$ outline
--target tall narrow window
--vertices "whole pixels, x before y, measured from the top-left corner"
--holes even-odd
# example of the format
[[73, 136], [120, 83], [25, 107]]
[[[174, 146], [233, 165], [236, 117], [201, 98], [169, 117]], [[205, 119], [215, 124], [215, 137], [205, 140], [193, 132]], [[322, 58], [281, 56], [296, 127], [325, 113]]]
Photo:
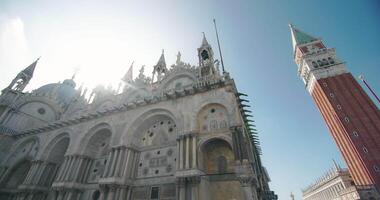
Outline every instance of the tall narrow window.
[[153, 200], [159, 199], [159, 187], [152, 187], [151, 190], [151, 195], [150, 199]]

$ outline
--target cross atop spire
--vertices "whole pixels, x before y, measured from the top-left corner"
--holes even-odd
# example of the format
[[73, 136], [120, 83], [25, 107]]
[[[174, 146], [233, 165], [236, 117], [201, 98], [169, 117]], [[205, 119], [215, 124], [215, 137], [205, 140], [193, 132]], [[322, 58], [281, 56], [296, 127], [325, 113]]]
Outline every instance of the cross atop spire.
[[295, 50], [296, 46], [302, 44], [303, 44], [317, 40], [318, 39], [296, 28], [294, 25], [290, 24], [289, 25], [291, 32], [292, 38], [293, 50]]

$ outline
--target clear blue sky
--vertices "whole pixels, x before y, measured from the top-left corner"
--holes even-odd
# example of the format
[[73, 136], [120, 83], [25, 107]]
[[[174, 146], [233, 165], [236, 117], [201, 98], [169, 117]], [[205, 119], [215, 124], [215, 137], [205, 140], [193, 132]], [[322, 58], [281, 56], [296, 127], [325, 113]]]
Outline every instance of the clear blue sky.
[[174, 63], [178, 49], [182, 52], [183, 60], [196, 64], [196, 48], [200, 45], [201, 32], [205, 32], [210, 42], [217, 48], [213, 28], [212, 19], [217, 18], [226, 68], [235, 79], [240, 90], [249, 95], [259, 132], [263, 151], [263, 161], [268, 170], [272, 180], [271, 187], [279, 196], [281, 200], [289, 198], [290, 192], [296, 193], [296, 199], [301, 199], [301, 189], [310, 183], [332, 166], [332, 158], [345, 165], [313, 101], [305, 89], [302, 81], [297, 77], [296, 66], [293, 60], [290, 33], [287, 23], [291, 22], [300, 29], [316, 37], [321, 37], [327, 47], [335, 47], [340, 58], [347, 62], [348, 69], [357, 77], [361, 72], [380, 95], [379, 77], [380, 73], [380, 4], [377, 0], [356, 1], [318, 0], [320, 1], [290, 0], [285, 1], [267, 0], [232, 1], [226, 0], [202, 1], [88, 1], [35, 1], [8, 1], [0, 0], [0, 87], [4, 89], [17, 72], [38, 57], [42, 57], [28, 90], [32, 90], [44, 84], [60, 81], [71, 76], [75, 67], [80, 65], [81, 69], [76, 80], [92, 87], [97, 79], [104, 83], [108, 81], [114, 85], [126, 71], [132, 60], [136, 60], [137, 65], [147, 65], [149, 74], [152, 65], [157, 61], [163, 47], [166, 51], [167, 63]]

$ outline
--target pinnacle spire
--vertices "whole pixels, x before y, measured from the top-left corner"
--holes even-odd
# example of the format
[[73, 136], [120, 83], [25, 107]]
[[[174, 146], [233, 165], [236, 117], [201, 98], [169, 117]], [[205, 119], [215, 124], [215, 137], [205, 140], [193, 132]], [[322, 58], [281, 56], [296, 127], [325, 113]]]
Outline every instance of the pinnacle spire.
[[162, 66], [160, 67], [166, 68], [166, 63], [164, 53], [164, 49], [162, 49], [162, 53], [156, 66]]
[[293, 50], [295, 50], [296, 46], [302, 44], [303, 44], [317, 40], [318, 39], [296, 28], [293, 24], [289, 24], [290, 29], [292, 37], [292, 40]]
[[204, 32], [202, 32], [203, 36], [202, 42], [202, 46], [206, 46], [209, 45], [208, 41], [207, 40]]
[[128, 83], [133, 81], [133, 67], [134, 61], [133, 61], [130, 67], [127, 72], [122, 79], [123, 81], [128, 82]]
[[28, 76], [32, 77], [37, 63], [39, 61], [40, 57], [35, 60], [37, 61], [35, 61], [23, 70], [22, 73], [23, 73]]

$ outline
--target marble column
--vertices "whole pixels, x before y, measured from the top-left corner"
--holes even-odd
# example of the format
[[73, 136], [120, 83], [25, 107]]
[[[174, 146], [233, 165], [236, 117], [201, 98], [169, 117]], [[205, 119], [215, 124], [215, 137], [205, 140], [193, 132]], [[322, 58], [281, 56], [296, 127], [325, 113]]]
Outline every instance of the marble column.
[[193, 135], [192, 140], [192, 168], [197, 168], [197, 140], [196, 135]]
[[131, 153], [131, 151], [128, 147], [126, 150], [126, 156], [125, 161], [123, 165], [123, 171], [121, 175], [123, 177], [127, 177], [127, 174], [129, 162]]
[[62, 190], [58, 192], [58, 195], [57, 200], [63, 200], [64, 195], [64, 191]]
[[112, 149], [111, 152], [112, 156], [111, 157], [109, 168], [108, 166], [106, 177], [110, 177], [112, 173], [113, 166], [115, 165], [116, 159], [116, 149]]
[[85, 157], [81, 156], [78, 156], [78, 161], [77, 159], [78, 165], [77, 163], [76, 169], [75, 169], [73, 174], [74, 174], [73, 180], [74, 182], [78, 181], [78, 180], [80, 173], [81, 169], [83, 168], [83, 164]]
[[179, 170], [180, 168], [179, 155], [180, 157], [180, 141], [177, 137], [177, 156], [176, 169]]
[[135, 172], [136, 172], [137, 165], [140, 153], [141, 152], [137, 152], [137, 150], [134, 154], [133, 158], [133, 162], [131, 164], [131, 169], [130, 176], [131, 178], [135, 178], [136, 174]]
[[28, 183], [29, 185], [32, 179], [31, 178], [33, 174], [34, 176], [34, 170], [36, 167], [36, 166], [32, 161], [32, 166], [31, 166], [25, 179], [23, 183], [23, 184], [27, 185]]
[[72, 168], [72, 166], [74, 159], [72, 155], [70, 155], [69, 158], [68, 163], [67, 165], [61, 181], [66, 181], [70, 172]]
[[116, 188], [113, 186], [111, 186], [109, 190], [109, 191], [108, 195], [107, 200], [114, 200], [115, 192], [116, 192]]
[[118, 198], [118, 199], [125, 200], [126, 198], [126, 192], [127, 188], [123, 187], [121, 188], [120, 189], [120, 194]]
[[184, 141], [182, 135], [180, 138], [180, 151], [178, 156], [180, 164], [180, 170], [184, 169], [184, 162], [183, 158], [184, 154]]
[[120, 171], [122, 164], [123, 166], [125, 154], [125, 149], [124, 147], [120, 147], [119, 150], [120, 154], [117, 162], [115, 171], [114, 176], [116, 177], [120, 177], [120, 173], [121, 175]]
[[185, 160], [185, 165], [186, 169], [189, 169], [190, 168], [189, 164], [191, 163], [189, 163], [190, 157], [189, 159], [190, 154], [190, 150], [189, 146], [190, 148], [190, 142], [189, 144], [190, 139], [190, 135], [186, 135], [185, 138], [186, 142], [186, 146], [185, 155], [186, 153]]
[[111, 164], [112, 159], [113, 155], [113, 151], [111, 150], [108, 155], [107, 157], [107, 161], [102, 177], [107, 177], [108, 171], [109, 171], [109, 167]]
[[111, 177], [115, 175], [117, 166], [117, 162], [118, 164], [120, 159], [120, 155], [121, 149], [119, 148], [115, 148], [115, 158], [112, 165], [111, 172], [110, 177], [111, 175]]
[[59, 166], [59, 171], [57, 175], [56, 180], [57, 182], [60, 181], [64, 170], [67, 164], [67, 157], [64, 157], [64, 159], [60, 167]]

